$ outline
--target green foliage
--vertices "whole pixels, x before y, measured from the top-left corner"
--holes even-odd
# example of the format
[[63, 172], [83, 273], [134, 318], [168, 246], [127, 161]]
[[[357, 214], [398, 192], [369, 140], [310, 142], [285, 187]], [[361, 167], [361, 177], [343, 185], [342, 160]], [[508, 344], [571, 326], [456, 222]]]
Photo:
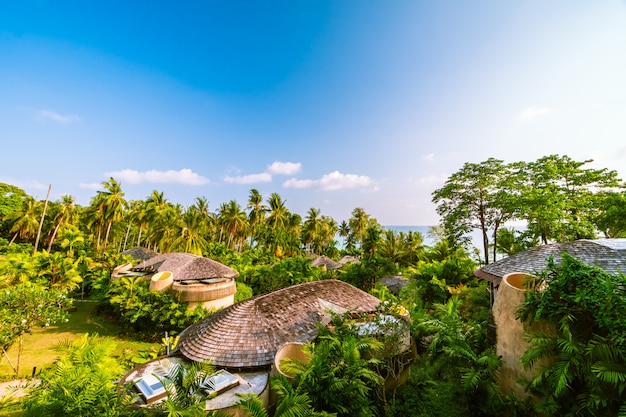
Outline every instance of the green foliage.
[[[605, 233], [616, 233], [622, 229], [623, 222], [620, 216], [623, 199], [620, 194], [613, 194], [606, 200], [600, 192], [624, 187], [617, 178], [617, 172], [606, 169], [593, 169], [584, 167], [593, 160], [576, 161], [565, 155], [549, 155], [532, 162], [517, 162], [506, 164], [499, 160], [492, 158], [480, 163], [465, 163], [463, 167], [449, 177], [443, 187], [433, 192], [433, 200], [441, 217], [446, 236], [453, 246], [460, 246], [473, 228], [482, 232], [484, 262], [489, 264], [488, 248], [515, 251], [511, 241], [501, 247], [498, 243], [500, 227], [510, 220], [526, 221], [529, 243], [537, 239], [544, 243], [594, 237], [597, 230], [596, 225]], [[616, 203], [615, 209], [609, 209], [611, 202]], [[490, 237], [495, 238], [490, 245]]]
[[165, 376], [159, 379], [165, 388], [167, 395], [166, 399], [151, 409], [149, 414], [154, 414], [168, 416], [177, 416], [204, 417], [206, 414], [205, 409], [205, 403], [208, 397], [203, 384], [215, 371], [214, 367], [208, 363], [198, 362], [190, 363], [175, 363], [168, 368]]
[[375, 256], [367, 260], [362, 260], [357, 263], [346, 264], [340, 269], [338, 278], [364, 291], [369, 292], [376, 288], [377, 283], [379, 279], [388, 275], [395, 275], [397, 269], [393, 260], [378, 256]]
[[507, 256], [511, 256], [517, 253], [522, 252], [532, 247], [536, 246], [539, 242], [537, 238], [533, 236], [529, 231], [521, 232], [512, 228], [508, 228], [500, 228], [497, 233], [497, 243], [496, 252]]
[[[336, 414], [323, 411], [315, 411], [312, 406], [311, 400], [306, 392], [302, 392], [292, 386], [291, 382], [285, 377], [281, 375], [272, 376], [271, 383], [272, 390], [276, 393], [278, 400], [278, 404], [273, 415], [275, 417], [327, 417], [336, 416]], [[268, 413], [259, 397], [253, 394], [239, 395], [241, 399], [238, 403], [248, 414], [251, 417], [269, 417]]]
[[118, 280], [112, 281], [108, 284], [108, 290], [102, 302], [105, 310], [109, 309], [118, 318], [122, 327], [142, 335], [151, 340], [157, 340], [166, 330], [171, 334], [176, 334], [195, 322], [211, 314], [200, 306], [193, 310], [187, 309], [187, 303], [181, 302], [167, 292], [149, 291], [148, 287], [149, 283], [140, 277], [123, 277]]
[[98, 416], [114, 417], [134, 415], [129, 405], [133, 400], [128, 397], [118, 395], [116, 386], [113, 381], [123, 373], [118, 360], [112, 355], [116, 344], [109, 339], [102, 339], [95, 336], [86, 335], [74, 343], [61, 345], [59, 349], [62, 355], [52, 367], [42, 372], [40, 376], [42, 382], [34, 388], [24, 402], [25, 415], [38, 417], [73, 416], [79, 417]]
[[522, 320], [532, 322], [544, 319], [553, 329], [546, 332], [532, 332], [529, 336], [531, 346], [522, 357], [522, 361], [526, 366], [541, 365], [538, 375], [529, 383], [529, 389], [539, 398], [538, 409], [545, 415], [564, 415], [613, 416], [626, 410], [626, 287], [626, 278], [622, 275], [614, 276], [596, 267], [585, 264], [565, 253], [558, 265], [552, 258], [533, 291], [529, 292], [519, 314]]
[[402, 290], [402, 297], [408, 299], [421, 303], [427, 307], [437, 303], [444, 303], [451, 297], [451, 289], [461, 284], [474, 286], [478, 285], [477, 281], [473, 275], [476, 266], [475, 262], [466, 256], [451, 255], [440, 261], [435, 260], [430, 262], [421, 261], [414, 267], [407, 270], [410, 281], [408, 285]]
[[305, 349], [310, 356], [310, 360], [307, 364], [300, 362], [292, 362], [290, 367], [287, 363], [287, 370], [294, 373], [295, 382], [298, 392], [306, 393], [311, 400], [314, 409], [335, 413], [339, 416], [349, 416], [366, 417], [375, 415], [375, 395], [382, 386], [383, 380], [381, 376], [373, 370], [373, 366], [380, 362], [370, 354], [380, 349], [382, 345], [374, 339], [346, 334], [340, 336], [328, 334], [319, 337], [316, 342], [305, 345]]
[[619, 193], [615, 192], [611, 192], [602, 194], [598, 196], [598, 206], [600, 211], [595, 220], [597, 228], [608, 238], [622, 238], [626, 237], [626, 192]]
[[432, 200], [437, 206], [437, 212], [442, 218], [448, 240], [454, 244], [461, 242], [472, 229], [478, 229], [482, 231], [483, 243], [483, 252], [485, 259], [485, 263], [489, 263], [489, 239], [487, 231], [492, 228], [497, 231], [498, 227], [512, 217], [512, 212], [509, 208], [509, 193], [507, 193], [508, 177], [507, 179], [508, 169], [501, 160], [491, 158], [478, 164], [474, 163], [465, 163], [461, 169], [450, 176], [442, 188], [434, 191]]
[[236, 281], [236, 292], [234, 298], [234, 302], [237, 303], [253, 297], [254, 295], [252, 288], [242, 282]]
[[[66, 311], [72, 303], [63, 292], [57, 289], [49, 289], [35, 284], [23, 283], [10, 287], [0, 288], [0, 324], [0, 347], [5, 351], [25, 334], [30, 333], [34, 327], [45, 327], [66, 319]], [[21, 350], [18, 354], [18, 364], [19, 357]], [[20, 369], [16, 369], [17, 374]]]
[[[433, 306], [433, 311], [429, 314], [422, 310], [416, 310], [413, 315], [414, 333], [426, 350], [421, 350], [418, 360], [413, 367], [414, 373], [411, 384], [422, 386], [426, 391], [420, 395], [420, 400], [425, 402], [438, 401], [438, 395], [449, 395], [457, 398], [449, 415], [472, 415], [476, 416], [497, 415], [502, 409], [504, 402], [496, 382], [495, 373], [502, 363], [492, 348], [485, 345], [485, 334], [482, 323], [465, 319], [461, 314], [462, 301], [453, 296], [446, 304], [437, 304]], [[400, 398], [405, 398], [408, 393], [400, 391]], [[441, 410], [432, 415], [446, 415]]]
[[251, 267], [240, 273], [238, 280], [244, 283], [253, 289], [254, 295], [258, 295], [270, 292], [281, 288], [306, 282], [309, 282], [323, 278], [322, 270], [311, 267], [311, 260], [308, 258], [285, 258], [272, 265], [263, 265], [255, 267]]

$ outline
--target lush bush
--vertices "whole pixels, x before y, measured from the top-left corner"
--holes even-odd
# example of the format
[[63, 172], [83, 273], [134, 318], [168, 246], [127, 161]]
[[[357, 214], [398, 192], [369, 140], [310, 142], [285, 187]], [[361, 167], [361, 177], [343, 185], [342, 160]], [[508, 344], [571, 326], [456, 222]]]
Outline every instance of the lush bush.
[[116, 344], [109, 339], [99, 339], [97, 335], [93, 336], [86, 335], [72, 344], [66, 344], [60, 347], [62, 355], [51, 368], [42, 371], [40, 376], [41, 382], [32, 391], [23, 404], [26, 416], [45, 417], [67, 416], [84, 417], [107, 416], [105, 417], [131, 416], [135, 413], [129, 407], [131, 399], [124, 396], [119, 396], [116, 385], [113, 381], [120, 377], [124, 371], [118, 359], [112, 355]]
[[476, 265], [474, 261], [464, 255], [454, 254], [440, 261], [436, 260], [427, 262], [421, 261], [407, 271], [410, 279], [409, 283], [403, 290], [402, 298], [413, 300], [427, 307], [440, 303], [445, 303], [452, 295], [454, 291], [459, 285], [474, 286], [480, 285], [478, 281], [473, 275]]
[[238, 280], [244, 283], [253, 289], [254, 295], [264, 294], [279, 289], [293, 285], [323, 279], [329, 277], [329, 274], [324, 272], [321, 268], [316, 268], [312, 267], [310, 258], [286, 258], [270, 265], [263, 265], [249, 268], [241, 272]]
[[529, 385], [529, 389], [539, 400], [537, 409], [544, 415], [609, 416], [626, 415], [626, 277], [622, 275], [614, 276], [599, 268], [585, 264], [567, 254], [563, 254], [560, 264], [550, 259], [548, 265], [535, 289], [529, 292], [523, 306], [519, 312], [521, 319], [530, 321], [545, 320], [553, 329], [546, 333], [535, 332], [530, 335], [531, 346], [523, 356], [522, 362], [529, 367], [541, 360], [546, 363]]
[[149, 291], [149, 283], [140, 277], [123, 277], [109, 283], [106, 295], [101, 302], [101, 311], [111, 313], [123, 328], [130, 330], [150, 340], [158, 340], [166, 331], [173, 335], [180, 332], [193, 323], [207, 316], [211, 313], [199, 306], [192, 310], [188, 309], [187, 304], [178, 300], [167, 292]]

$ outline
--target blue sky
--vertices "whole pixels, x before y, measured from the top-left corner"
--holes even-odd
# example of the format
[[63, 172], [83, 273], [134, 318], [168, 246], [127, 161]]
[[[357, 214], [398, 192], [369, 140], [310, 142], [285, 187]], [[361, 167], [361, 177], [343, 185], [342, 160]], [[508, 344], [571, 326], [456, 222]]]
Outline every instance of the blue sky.
[[404, 1], [345, 0], [341, 1], [101, 1], [0, 0], [0, 180], [15, 185], [43, 200], [51, 183], [53, 200], [69, 193], [85, 206], [111, 175], [119, 181], [127, 199], [145, 199], [152, 190], [162, 191], [169, 201], [187, 206], [197, 197], [206, 197], [213, 212], [230, 199], [245, 207], [250, 189], [256, 188], [265, 196], [277, 192], [291, 211], [304, 215], [312, 207], [340, 221], [348, 219], [353, 209], [359, 206], [384, 225], [427, 225], [439, 222], [430, 194], [466, 162], [479, 162], [494, 156], [507, 162], [530, 161], [549, 154], [563, 154], [579, 160], [594, 159], [594, 167], [615, 169], [626, 179], [626, 2], [617, 0]]

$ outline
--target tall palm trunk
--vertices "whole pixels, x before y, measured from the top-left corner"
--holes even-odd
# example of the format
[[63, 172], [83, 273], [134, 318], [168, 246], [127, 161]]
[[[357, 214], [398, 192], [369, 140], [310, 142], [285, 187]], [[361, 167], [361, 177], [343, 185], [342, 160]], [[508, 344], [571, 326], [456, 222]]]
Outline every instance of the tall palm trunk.
[[51, 248], [56, 237], [58, 230], [60, 227], [60, 223], [57, 223], [53, 231], [53, 233], [50, 239], [47, 250], [49, 252], [51, 252]]
[[[51, 189], [51, 185], [50, 183], [48, 190], [43, 210], [39, 226], [35, 243], [34, 247], [33, 256], [37, 251], [38, 245], [45, 215], [49, 199], [49, 197]], [[19, 368], [19, 363], [18, 366]]]

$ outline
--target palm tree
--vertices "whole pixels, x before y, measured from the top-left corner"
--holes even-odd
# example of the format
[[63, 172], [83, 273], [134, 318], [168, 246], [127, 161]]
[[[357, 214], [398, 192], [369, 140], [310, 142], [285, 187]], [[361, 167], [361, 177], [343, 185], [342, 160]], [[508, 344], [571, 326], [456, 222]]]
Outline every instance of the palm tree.
[[4, 257], [0, 257], [0, 288], [7, 287], [27, 282], [37, 275], [37, 268], [33, 257], [23, 253], [9, 253]]
[[305, 219], [302, 230], [302, 239], [306, 249], [307, 253], [312, 253], [312, 245], [318, 238], [318, 237], [322, 231], [322, 220], [320, 216], [320, 209], [310, 208]]
[[37, 212], [41, 206], [41, 202], [38, 202], [31, 198], [25, 200], [22, 210], [15, 213], [11, 218], [14, 222], [10, 230], [10, 233], [15, 233], [9, 244], [10, 246], [18, 236], [22, 239], [30, 239], [34, 237], [39, 226], [39, 221]]
[[324, 253], [328, 256], [334, 257], [338, 254], [337, 243], [335, 239], [338, 232], [339, 228], [336, 221], [332, 217], [326, 216], [321, 216], [321, 230], [319, 236], [319, 240], [318, 244], [320, 253]]
[[308, 363], [288, 360], [280, 366], [294, 375], [297, 392], [306, 393], [311, 400], [314, 409], [335, 412], [340, 416], [350, 416], [367, 417], [374, 416], [373, 401], [374, 393], [382, 387], [383, 378], [372, 368], [381, 361], [373, 357], [372, 353], [379, 351], [382, 347], [382, 343], [370, 337], [358, 337], [353, 334], [348, 333], [344, 335], [332, 334], [320, 336], [315, 343], [306, 344], [304, 348], [310, 359]]
[[77, 220], [78, 214], [76, 210], [75, 199], [73, 196], [67, 195], [62, 195], [59, 210], [55, 216], [54, 219], [55, 226], [51, 237], [48, 246], [48, 252], [50, 252], [55, 239], [58, 232], [59, 228], [67, 224], [74, 224]]
[[171, 222], [176, 215], [172, 212], [173, 207], [164, 196], [164, 193], [153, 190], [146, 201], [145, 214], [148, 226], [147, 246], [156, 249], [159, 247], [164, 247], [164, 242], [171, 233], [169, 229], [172, 223]]
[[272, 193], [268, 199], [269, 213], [266, 222], [269, 226], [278, 229], [286, 229], [289, 223], [290, 218], [290, 214], [285, 204], [285, 201], [276, 193]]
[[[276, 393], [278, 400], [278, 404], [273, 416], [278, 417], [330, 417], [335, 415], [324, 411], [318, 412], [313, 409], [311, 400], [306, 392], [300, 392], [292, 386], [290, 381], [285, 377], [281, 375], [277, 375], [271, 378], [271, 384], [272, 390]], [[264, 407], [262, 400], [257, 395], [251, 394], [239, 394], [240, 400], [237, 404], [243, 408], [251, 417], [269, 417], [269, 413]]]
[[203, 222], [204, 217], [192, 206], [183, 213], [177, 225], [177, 234], [169, 248], [170, 250], [191, 253], [201, 256], [208, 246], [208, 242], [205, 238], [206, 232], [206, 228]]
[[204, 384], [208, 382], [210, 376], [216, 371], [211, 365], [201, 362], [193, 362], [188, 364], [176, 363], [168, 368], [165, 377], [159, 378], [167, 393], [166, 399], [162, 402], [158, 404], [156, 408], [167, 416], [178, 416], [203, 417], [207, 415], [205, 411], [205, 405], [208, 395], [205, 390]]
[[111, 177], [109, 180], [102, 183], [103, 187], [106, 191], [98, 191], [95, 197], [92, 198], [89, 211], [89, 225], [96, 228], [98, 233], [97, 247], [99, 248], [101, 236], [104, 228], [104, 248], [107, 246], [112, 225], [122, 219], [127, 202], [123, 199], [124, 194], [121, 189], [121, 184]]
[[250, 226], [251, 230], [250, 235], [250, 244], [252, 245], [253, 241], [255, 240], [258, 226], [265, 220], [265, 214], [268, 210], [268, 207], [263, 204], [263, 200], [262, 196], [257, 189], [250, 189], [249, 199], [246, 207], [249, 211], [248, 219]]
[[60, 235], [61, 239], [61, 246], [63, 249], [67, 249], [66, 255], [71, 258], [75, 257], [74, 256], [74, 249], [76, 245], [84, 242], [85, 240], [81, 231], [75, 226], [71, 225], [63, 229]]
[[102, 183], [105, 191], [100, 191], [98, 192], [101, 196], [104, 207], [105, 218], [107, 225], [104, 241], [104, 248], [108, 245], [109, 236], [113, 223], [119, 221], [123, 216], [127, 203], [124, 198], [124, 194], [121, 188], [121, 184], [111, 177], [109, 180]]
[[352, 216], [349, 220], [350, 229], [355, 237], [356, 241], [362, 246], [366, 230], [371, 224], [370, 216], [366, 213], [364, 209], [360, 208], [355, 208], [352, 212]]
[[233, 249], [237, 246], [239, 246], [240, 251], [242, 245], [238, 245], [236, 239], [237, 237], [241, 237], [247, 226], [247, 217], [245, 213], [241, 208], [241, 206], [234, 200], [232, 200], [227, 203], [222, 204], [218, 212], [218, 222], [220, 225], [221, 231], [223, 231], [227, 234], [228, 238], [226, 245], [229, 248]]

